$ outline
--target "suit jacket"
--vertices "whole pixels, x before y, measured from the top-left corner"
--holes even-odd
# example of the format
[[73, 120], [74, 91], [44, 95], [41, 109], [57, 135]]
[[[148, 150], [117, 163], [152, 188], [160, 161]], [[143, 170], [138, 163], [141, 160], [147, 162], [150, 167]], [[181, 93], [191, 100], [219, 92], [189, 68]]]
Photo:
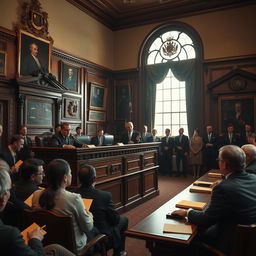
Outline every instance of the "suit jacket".
[[60, 132], [52, 136], [51, 146], [56, 147], [63, 147], [63, 145], [72, 145], [76, 147], [82, 147], [83, 144], [76, 139], [75, 139], [73, 135], [68, 136], [67, 138], [64, 138]]
[[[24, 60], [24, 62], [22, 66], [21, 67], [21, 74], [24, 75], [30, 75], [34, 72], [40, 69], [40, 68], [33, 57], [32, 56], [30, 53]], [[42, 69], [42, 64], [41, 67]], [[39, 61], [40, 63], [40, 60]]]
[[147, 134], [143, 134], [142, 132], [141, 137], [141, 142], [143, 143], [150, 142], [148, 141], [151, 136], [151, 134], [147, 132], [145, 133]]
[[155, 142], [160, 142], [161, 141], [160, 137], [156, 136], [155, 137], [155, 141], [154, 140], [153, 135], [152, 135], [148, 138], [148, 142]]
[[218, 145], [219, 143], [219, 148], [226, 145], [235, 145], [240, 146], [241, 142], [241, 139], [239, 135], [235, 133], [233, 133], [231, 143], [228, 135], [228, 133], [224, 133], [223, 135], [219, 137]]
[[[179, 140], [180, 136], [176, 136], [174, 139], [175, 143], [175, 150], [177, 154], [182, 154], [182, 155], [187, 152], [188, 154], [189, 150], [189, 141], [188, 136], [184, 135], [182, 135], [181, 143]], [[183, 148], [181, 150], [177, 148], [178, 146]]]
[[[142, 142], [139, 140], [138, 142], [136, 139], [137, 136], [140, 136], [140, 132], [139, 132], [135, 130], [133, 130], [132, 137], [131, 136], [131, 141], [135, 142], [133, 143], [138, 143]], [[121, 137], [121, 142], [125, 144], [128, 144], [129, 140], [128, 133], [127, 131], [123, 133]]]
[[256, 159], [254, 160], [246, 166], [246, 170], [247, 172], [256, 174]]
[[31, 137], [30, 139], [27, 135], [25, 139], [24, 137], [24, 145], [20, 152], [21, 161], [22, 159], [23, 161], [31, 157], [31, 152], [32, 142]]
[[[204, 133], [202, 139], [203, 137], [203, 149], [206, 150], [216, 149], [217, 145], [217, 141], [218, 137], [217, 134], [213, 133], [212, 132], [210, 140], [209, 142], [208, 133]], [[209, 144], [207, 143], [212, 144], [213, 144], [213, 147], [206, 147], [206, 144]]]
[[188, 214], [188, 221], [197, 225], [204, 230], [202, 237], [205, 241], [215, 246], [219, 249], [226, 253], [228, 253], [231, 247], [232, 235], [237, 224], [249, 224], [256, 223], [256, 175], [248, 173], [244, 171], [233, 173], [213, 188], [210, 205], [203, 211], [191, 210]]
[[28, 256], [45, 255], [44, 250], [42, 244], [40, 240], [34, 238], [29, 240], [29, 245], [27, 246], [24, 242], [21, 235], [19, 230], [18, 229], [11, 226], [6, 225], [5, 226], [1, 220], [0, 221], [0, 242], [1, 240], [0, 247], [1, 255], [20, 256]]
[[[94, 136], [96, 137], [92, 137], [91, 141], [91, 145], [92, 144], [96, 146], [100, 145], [99, 144], [99, 140], [98, 136]], [[105, 136], [103, 136], [102, 146], [103, 145], [104, 145], [105, 140]]]
[[39, 189], [37, 185], [31, 181], [25, 181], [19, 180], [15, 185], [13, 188], [13, 190], [16, 196], [19, 200], [24, 201], [35, 191]]
[[162, 153], [172, 154], [173, 153], [174, 145], [175, 145], [174, 138], [170, 137], [169, 137], [167, 142], [166, 140], [166, 136], [162, 138], [161, 137], [161, 142], [160, 149]]

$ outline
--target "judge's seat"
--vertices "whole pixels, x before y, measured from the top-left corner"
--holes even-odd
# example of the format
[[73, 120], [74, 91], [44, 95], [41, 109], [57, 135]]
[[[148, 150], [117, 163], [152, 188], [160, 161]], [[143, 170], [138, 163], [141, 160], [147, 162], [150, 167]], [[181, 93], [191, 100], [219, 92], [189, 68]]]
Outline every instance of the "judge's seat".
[[95, 244], [99, 244], [101, 249], [100, 253], [93, 254], [91, 255], [96, 255], [107, 256], [106, 245], [106, 235], [101, 234], [96, 236], [90, 241], [86, 244], [82, 251], [78, 252], [76, 248], [75, 237], [74, 231], [72, 223], [72, 217], [69, 215], [65, 215], [63, 214], [45, 210], [32, 210], [24, 209], [23, 216], [24, 226], [27, 227], [34, 222], [40, 226], [47, 225], [44, 229], [47, 233], [44, 237], [43, 241], [44, 245], [55, 244], [59, 244], [72, 252], [78, 256], [86, 255], [91, 247], [92, 248]]

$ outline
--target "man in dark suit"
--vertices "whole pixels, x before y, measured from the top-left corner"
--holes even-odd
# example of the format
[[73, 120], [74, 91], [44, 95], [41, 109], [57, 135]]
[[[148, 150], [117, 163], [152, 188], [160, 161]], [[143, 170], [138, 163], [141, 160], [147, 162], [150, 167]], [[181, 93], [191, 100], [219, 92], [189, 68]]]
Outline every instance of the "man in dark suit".
[[204, 167], [206, 171], [210, 170], [211, 169], [217, 169], [217, 163], [216, 159], [218, 154], [217, 145], [217, 136], [213, 131], [213, 127], [210, 125], [209, 124], [206, 128], [206, 132], [203, 136], [203, 157]]
[[91, 143], [92, 144], [96, 146], [102, 146], [106, 143], [103, 142], [105, 142], [104, 131], [103, 129], [99, 129], [97, 132], [97, 136], [93, 137], [92, 136]]
[[[189, 151], [189, 141], [188, 136], [184, 135], [184, 130], [185, 129], [181, 128], [179, 130], [179, 136], [176, 136], [174, 140], [175, 142], [176, 160], [177, 169], [177, 173], [176, 176], [180, 176], [181, 174], [182, 173], [185, 178], [187, 175], [187, 159]], [[181, 173], [180, 166], [180, 162], [182, 162], [182, 165], [183, 169]]]
[[169, 174], [171, 177], [172, 175], [172, 158], [174, 147], [174, 138], [171, 137], [171, 132], [169, 128], [168, 127], [165, 131], [166, 136], [162, 138], [161, 137], [160, 154], [160, 174], [164, 175]]
[[24, 140], [24, 144], [23, 147], [20, 152], [20, 156], [23, 161], [29, 158], [33, 157], [33, 153], [31, 149], [32, 147], [32, 140], [27, 135], [27, 127], [25, 125], [21, 125], [19, 128], [19, 135], [21, 135], [22, 136]]
[[[43, 238], [43, 234], [40, 228], [30, 231], [29, 231], [27, 235], [29, 239], [28, 245], [26, 245], [18, 229], [14, 227], [6, 225], [0, 219], [0, 242], [1, 240], [0, 247], [1, 255], [29, 256], [52, 255], [59, 256], [63, 255], [68, 256], [75, 256], [75, 255], [59, 245], [50, 245], [43, 248], [42, 242]], [[10, 196], [11, 182], [8, 172], [4, 170], [0, 170], [0, 212], [3, 211]]]
[[226, 254], [230, 253], [233, 235], [237, 224], [252, 224], [256, 223], [256, 175], [245, 172], [246, 158], [245, 154], [242, 149], [234, 145], [228, 145], [221, 148], [219, 152], [219, 167], [221, 171], [225, 176], [225, 179], [215, 186], [213, 189], [210, 203], [205, 210], [201, 211], [189, 209], [190, 210], [177, 210], [172, 213], [188, 217], [188, 221], [198, 226], [199, 230], [198, 238], [222, 251]]
[[90, 209], [94, 217], [94, 226], [102, 233], [107, 235], [109, 240], [109, 248], [113, 248], [114, 250], [113, 256], [126, 256], [125, 247], [125, 237], [124, 233], [128, 226], [128, 219], [124, 216], [120, 216], [116, 210], [113, 202], [111, 193], [104, 191], [95, 189], [96, 173], [95, 168], [89, 165], [84, 164], [79, 171], [78, 175], [81, 185], [75, 192], [81, 194], [82, 198], [86, 198], [93, 199]]
[[20, 160], [21, 160], [19, 152], [23, 148], [24, 142], [24, 140], [22, 136], [18, 135], [14, 135], [11, 139], [11, 141], [7, 148], [2, 151], [0, 155], [0, 158], [7, 162], [10, 168], [10, 173], [12, 180], [13, 184], [14, 183], [18, 180], [19, 173], [18, 175], [19, 170], [19, 166], [15, 166], [16, 163]]
[[157, 136], [157, 131], [158, 130], [154, 129], [153, 128], [151, 136], [148, 138], [148, 142], [160, 142], [161, 141], [160, 137]]
[[71, 128], [70, 124], [66, 123], [62, 123], [64, 124], [61, 124], [61, 128], [60, 132], [52, 136], [51, 146], [56, 147], [61, 147], [71, 149], [73, 149], [77, 147], [81, 147], [84, 145], [76, 139], [72, 134], [71, 136]]
[[133, 130], [133, 126], [134, 127], [132, 122], [127, 122], [125, 125], [125, 127], [127, 131], [122, 134], [121, 138], [121, 142], [125, 144], [129, 144], [140, 143], [141, 141], [141, 137], [140, 132], [139, 132], [135, 130]]
[[218, 144], [219, 148], [226, 145], [234, 145], [241, 146], [241, 136], [239, 134], [235, 133], [234, 129], [234, 125], [233, 124], [229, 124], [228, 123], [227, 128], [226, 132], [223, 135], [219, 136], [218, 140]]
[[256, 146], [255, 146], [251, 144], [246, 144], [241, 147], [244, 152], [245, 152], [246, 156], [246, 169], [245, 169], [247, 172], [256, 174]]
[[149, 139], [149, 137], [152, 135], [148, 132], [148, 128], [145, 124], [143, 127], [143, 131], [141, 135], [141, 142], [143, 143], [147, 143]]

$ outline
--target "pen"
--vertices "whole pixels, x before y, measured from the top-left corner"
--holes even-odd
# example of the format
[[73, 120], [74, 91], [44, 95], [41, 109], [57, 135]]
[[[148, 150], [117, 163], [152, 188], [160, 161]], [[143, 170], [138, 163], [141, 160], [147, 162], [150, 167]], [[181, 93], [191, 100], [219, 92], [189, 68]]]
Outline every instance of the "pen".
[[40, 229], [44, 229], [46, 226], [47, 225], [43, 225]]

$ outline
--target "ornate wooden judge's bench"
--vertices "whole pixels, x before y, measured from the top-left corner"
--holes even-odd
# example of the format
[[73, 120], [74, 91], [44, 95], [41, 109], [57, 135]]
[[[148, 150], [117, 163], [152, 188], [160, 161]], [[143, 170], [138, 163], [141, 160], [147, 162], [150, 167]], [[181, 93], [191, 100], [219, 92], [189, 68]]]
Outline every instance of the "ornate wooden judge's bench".
[[72, 185], [77, 187], [78, 183], [77, 173], [81, 165], [85, 163], [92, 165], [96, 168], [97, 178], [96, 188], [108, 191], [112, 193], [115, 205], [120, 212], [125, 211], [159, 194], [158, 185], [158, 178], [157, 173], [158, 167], [157, 160], [159, 143], [144, 143], [142, 144], [138, 144], [119, 146], [115, 145], [102, 147], [69, 149], [46, 147], [34, 147], [35, 157], [42, 159], [47, 163], [56, 158], [62, 158], [68, 161], [72, 170]]

